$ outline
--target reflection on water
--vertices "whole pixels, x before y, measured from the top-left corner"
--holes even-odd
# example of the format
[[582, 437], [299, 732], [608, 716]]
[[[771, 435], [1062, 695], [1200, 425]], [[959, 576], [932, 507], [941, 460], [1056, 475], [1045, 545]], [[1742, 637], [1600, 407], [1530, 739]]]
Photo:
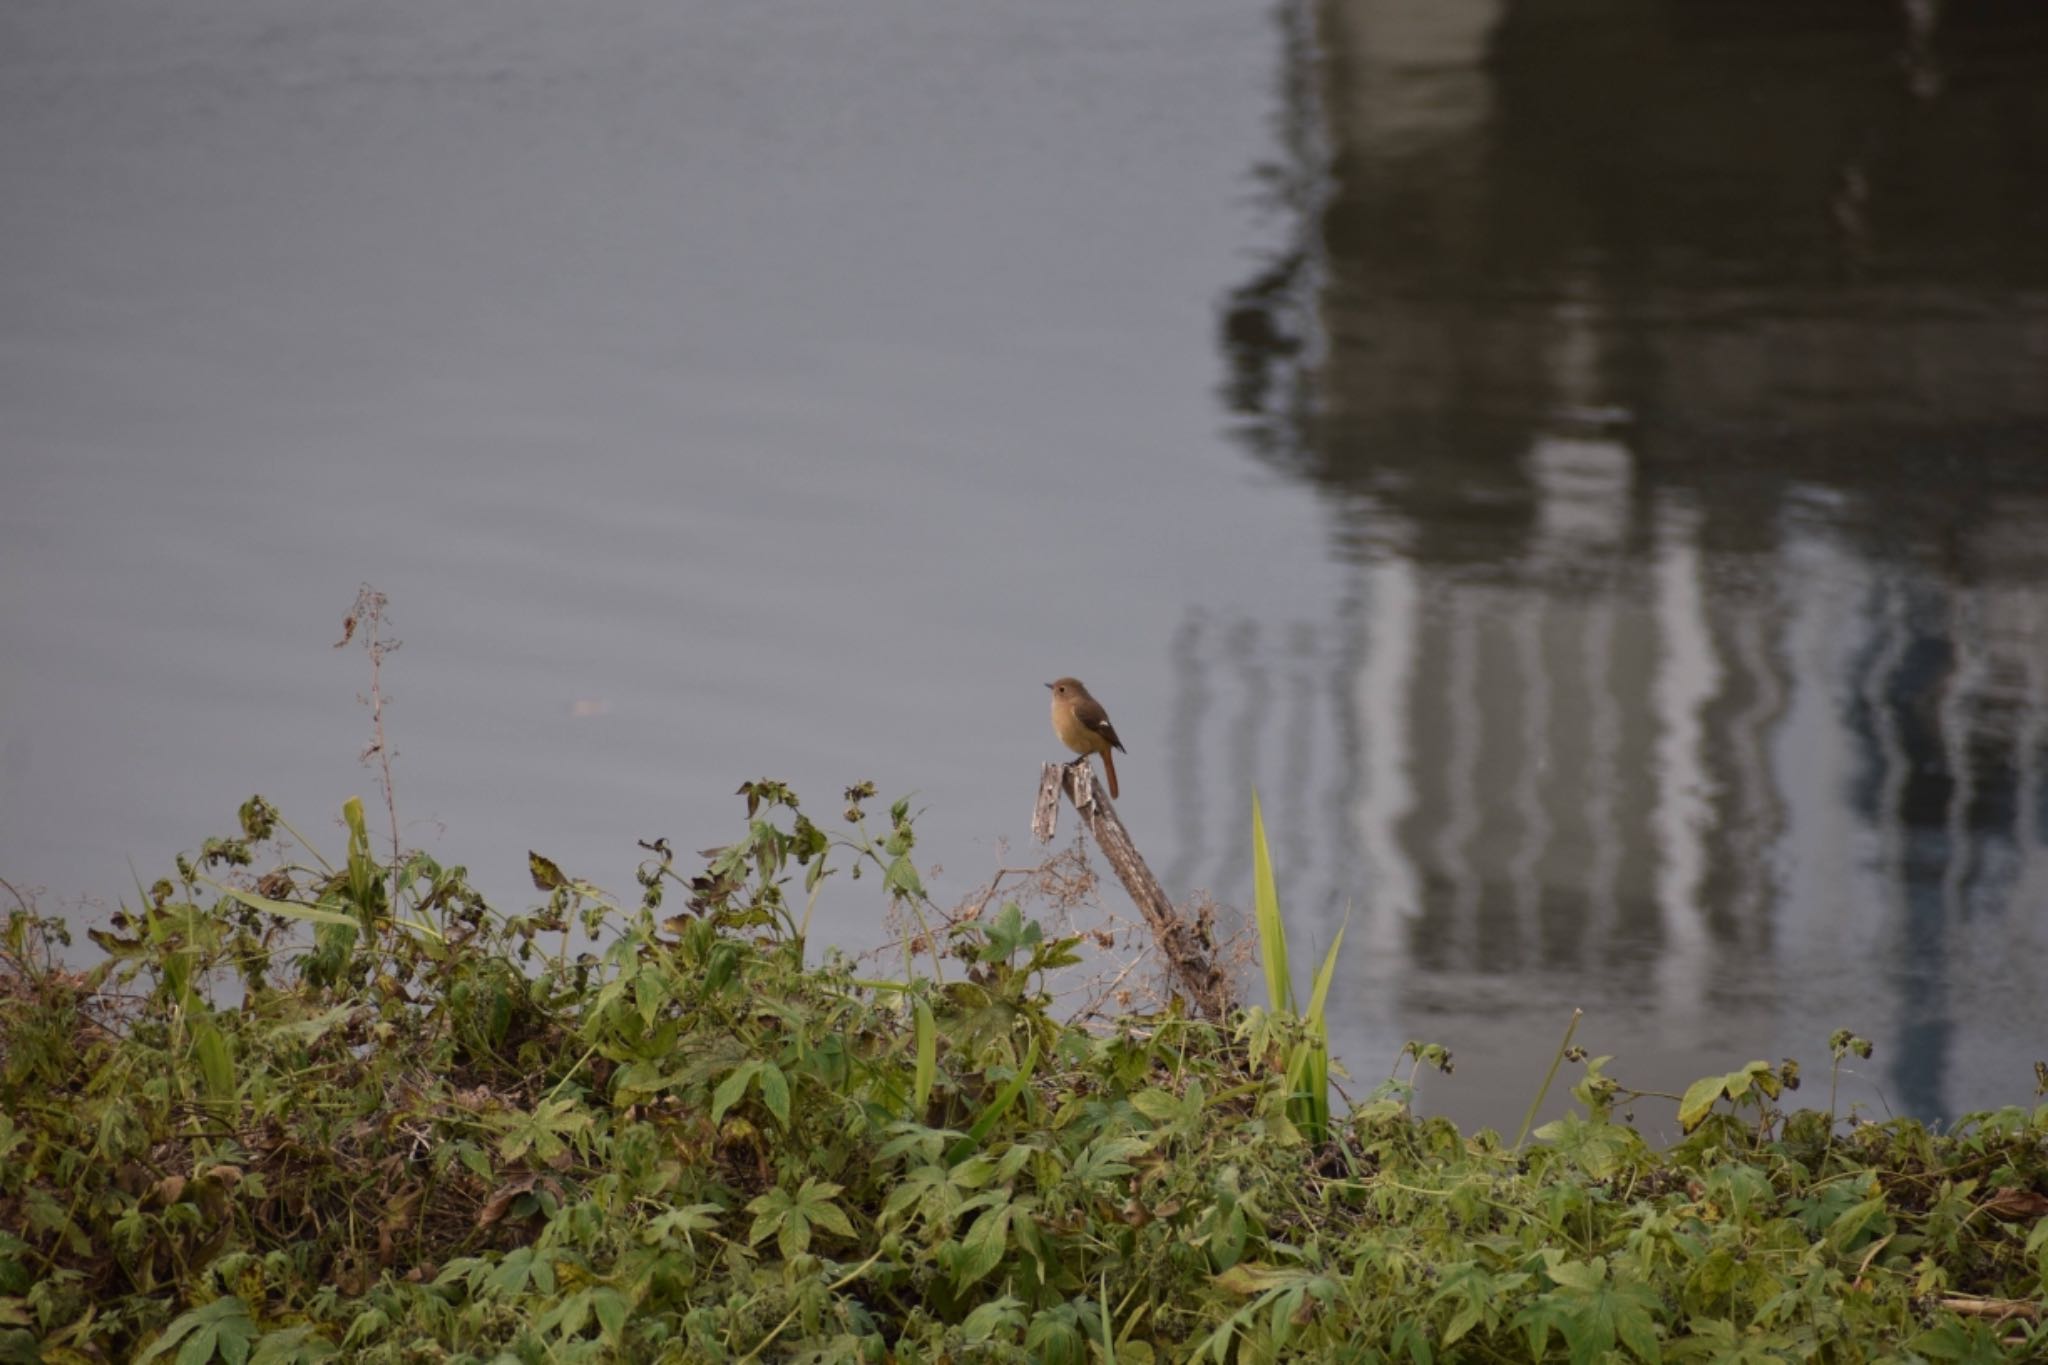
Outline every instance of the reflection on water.
[[[1512, 1021], [1560, 1002], [1637, 1016], [1667, 1039], [1728, 1038], [1813, 1052], [1837, 1022], [1879, 1037], [1884, 1102], [1922, 1115], [2024, 1094], [2029, 1060], [2048, 1051], [2037, 977], [2048, 970], [2048, 767], [2048, 180], [2048, 12], [2035, 5], [1830, 4], [1329, 0], [1286, 10], [1285, 161], [1266, 177], [1296, 233], [1227, 303], [1225, 397], [1256, 457], [1322, 490], [1354, 587], [1330, 620], [1303, 627], [1191, 618], [1176, 645], [1181, 760], [1251, 773], [1255, 753], [1286, 755], [1274, 823], [1325, 935], [1352, 898], [1361, 984], [1378, 988], [1382, 1024], [1475, 1005]], [[1189, 807], [1176, 877], [1231, 885], [1238, 869], [1202, 866], [1200, 850], [1230, 846], [1238, 812]], [[1179, 789], [1232, 788], [1188, 767]]]

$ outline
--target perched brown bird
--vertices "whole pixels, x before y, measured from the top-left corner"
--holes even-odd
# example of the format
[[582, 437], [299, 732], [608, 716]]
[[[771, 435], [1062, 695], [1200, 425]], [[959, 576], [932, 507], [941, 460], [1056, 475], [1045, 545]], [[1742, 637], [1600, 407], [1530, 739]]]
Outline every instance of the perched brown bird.
[[1104, 708], [1077, 678], [1067, 677], [1045, 685], [1052, 691], [1051, 720], [1056, 735], [1067, 748], [1081, 756], [1080, 763], [1090, 754], [1099, 754], [1103, 759], [1110, 796], [1114, 799], [1120, 794], [1111, 750], [1125, 750]]

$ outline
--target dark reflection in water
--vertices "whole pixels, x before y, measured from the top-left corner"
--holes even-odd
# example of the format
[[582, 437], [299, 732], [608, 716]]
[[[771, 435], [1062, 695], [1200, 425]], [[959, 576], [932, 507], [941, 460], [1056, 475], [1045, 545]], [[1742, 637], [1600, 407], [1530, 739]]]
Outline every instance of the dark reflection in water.
[[[1249, 750], [1285, 751], [1295, 807], [1277, 813], [1290, 867], [1312, 869], [1323, 936], [1354, 897], [1364, 983], [1382, 988], [1387, 1028], [1473, 1006], [1510, 1018], [1563, 1001], [1637, 1013], [1668, 1036], [1814, 1048], [1831, 1024], [1854, 1020], [1881, 1037], [1884, 1099], [1895, 1111], [1946, 1115], [1986, 1094], [2023, 1099], [2027, 1060], [2048, 1050], [2038, 977], [2048, 970], [2048, 753], [2048, 9], [2034, 3], [1681, 3], [1676, 0], [1328, 0], [1285, 10], [1284, 159], [1263, 176], [1292, 237], [1226, 301], [1224, 397], [1257, 459], [1324, 491], [1338, 553], [1356, 566], [1353, 596], [1311, 629], [1191, 619], [1178, 642], [1180, 748], [1250, 769]], [[1231, 884], [1237, 870], [1199, 862], [1230, 839], [1191, 808], [1178, 877]]]

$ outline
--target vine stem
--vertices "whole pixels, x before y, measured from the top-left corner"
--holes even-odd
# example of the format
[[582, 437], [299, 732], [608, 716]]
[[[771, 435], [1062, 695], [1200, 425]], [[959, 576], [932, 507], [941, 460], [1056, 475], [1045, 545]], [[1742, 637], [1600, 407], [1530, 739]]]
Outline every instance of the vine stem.
[[1568, 1051], [1577, 1026], [1583, 1016], [1583, 1009], [1575, 1008], [1567, 1028], [1543, 1081], [1525, 1116], [1513, 1150], [1519, 1154], [1522, 1149], [1542, 1103]]

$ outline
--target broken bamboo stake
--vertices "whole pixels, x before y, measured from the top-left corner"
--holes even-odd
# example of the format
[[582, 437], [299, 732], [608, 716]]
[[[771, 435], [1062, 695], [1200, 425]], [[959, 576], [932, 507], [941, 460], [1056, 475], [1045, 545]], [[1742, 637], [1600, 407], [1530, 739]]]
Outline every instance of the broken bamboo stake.
[[1221, 1021], [1237, 1004], [1227, 973], [1215, 962], [1215, 948], [1205, 925], [1190, 920], [1179, 911], [1157, 882], [1101, 788], [1096, 783], [1091, 765], [1084, 763], [1045, 763], [1042, 772], [1032, 826], [1035, 840], [1048, 843], [1055, 835], [1060, 795], [1064, 792], [1153, 933], [1173, 979], [1202, 1017]]

